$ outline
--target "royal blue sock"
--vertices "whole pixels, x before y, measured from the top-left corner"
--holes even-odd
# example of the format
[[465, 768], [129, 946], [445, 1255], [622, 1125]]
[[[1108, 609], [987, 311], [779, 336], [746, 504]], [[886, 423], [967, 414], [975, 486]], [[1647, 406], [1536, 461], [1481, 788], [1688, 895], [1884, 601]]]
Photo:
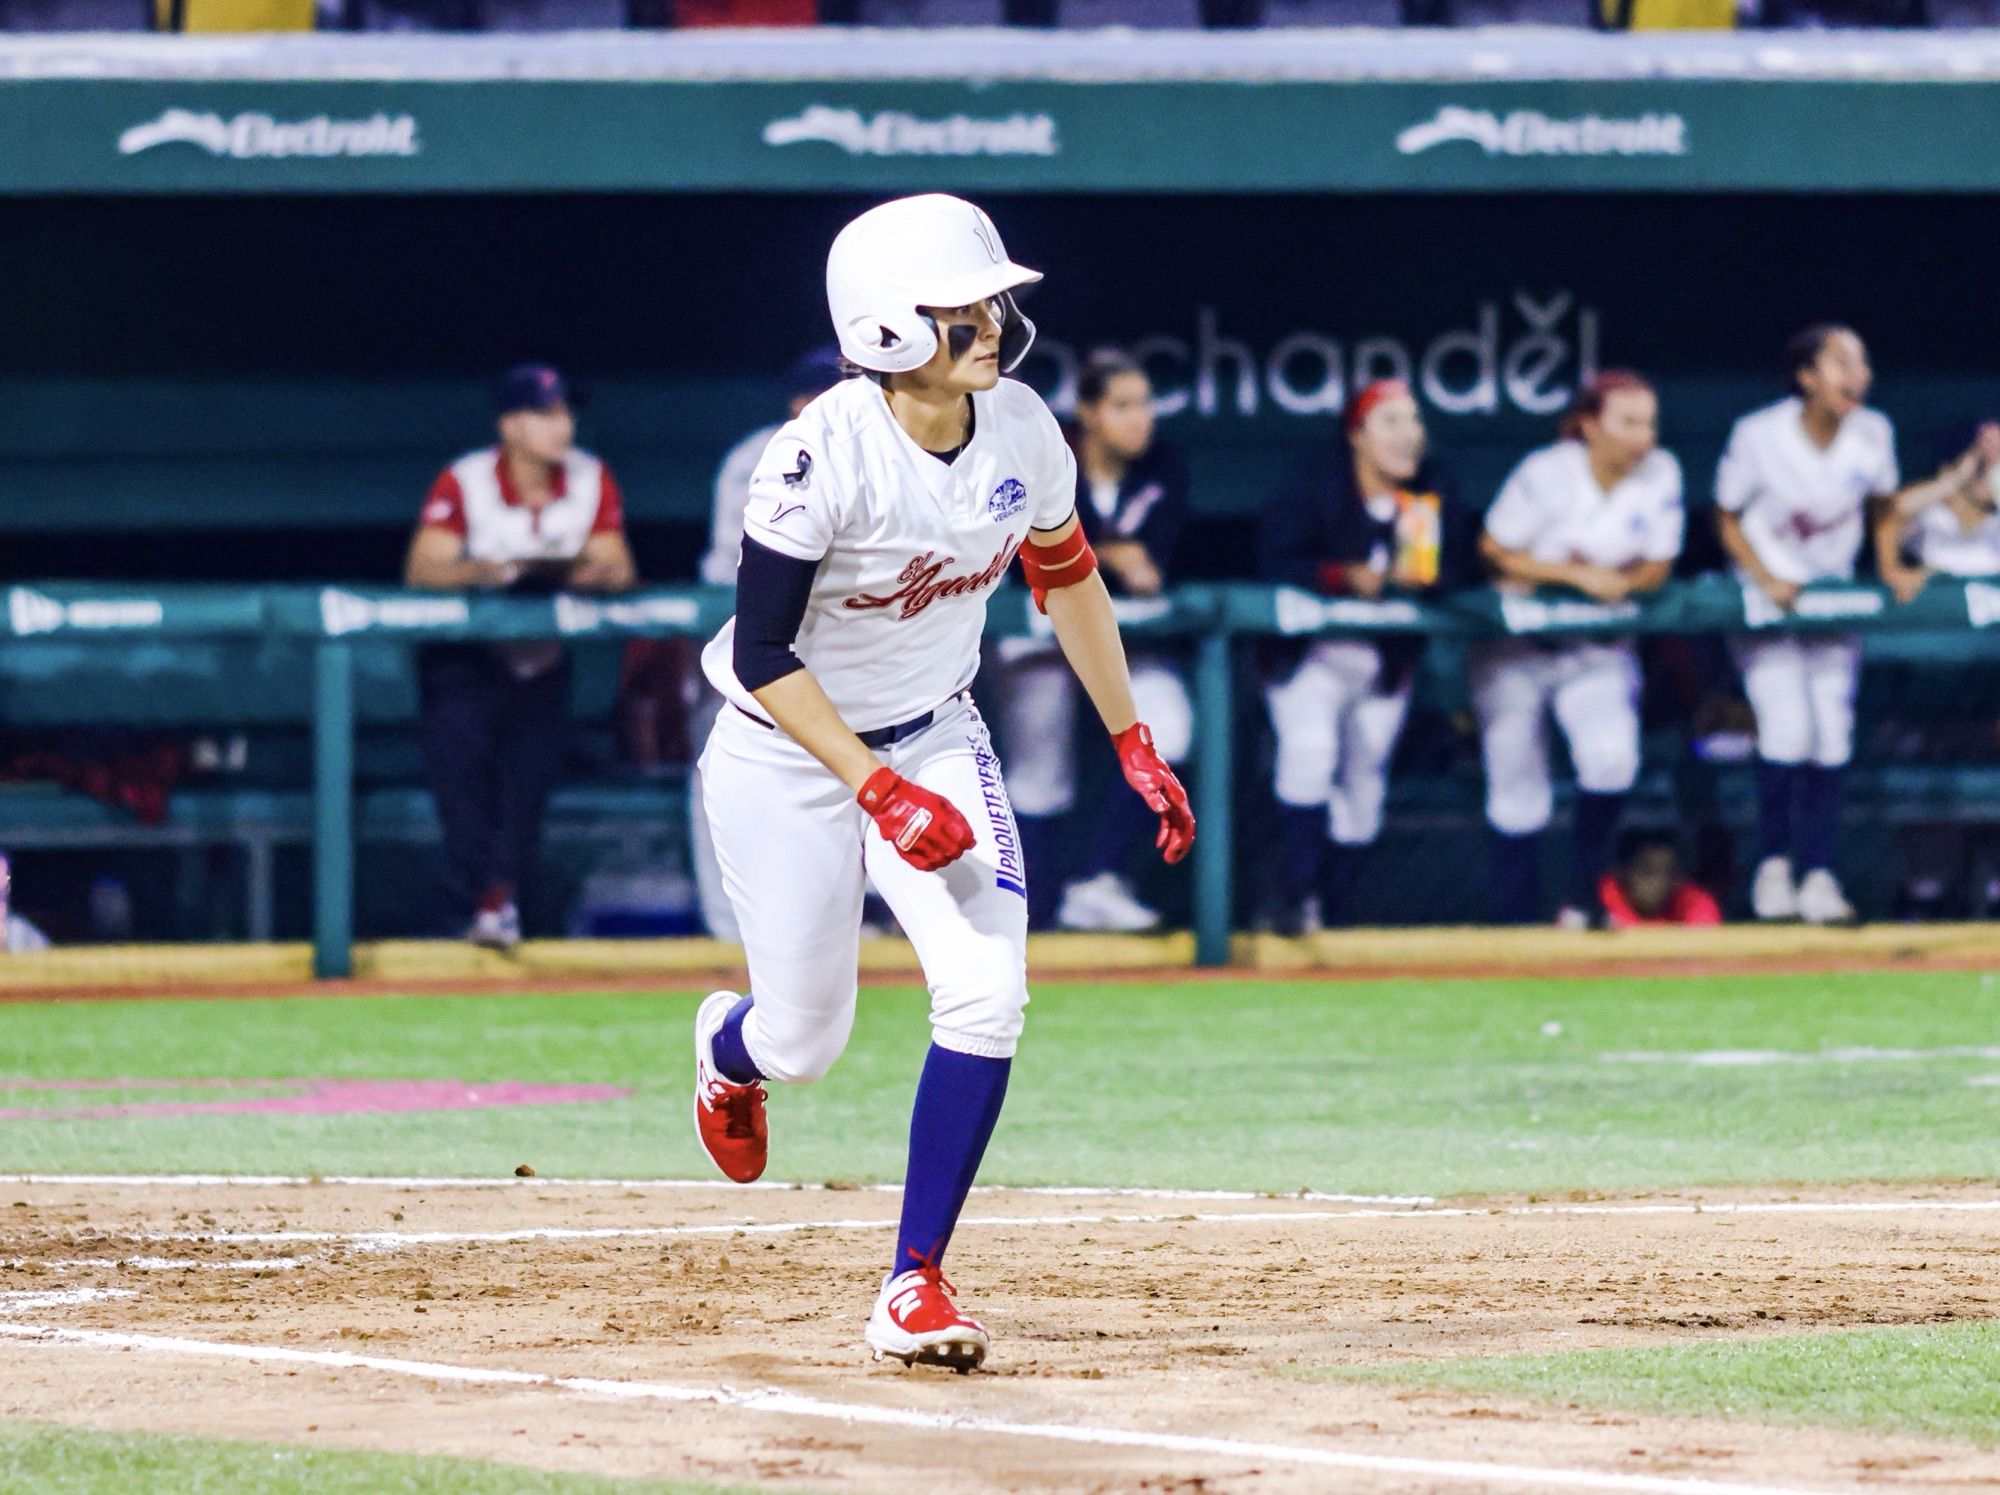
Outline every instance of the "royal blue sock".
[[1326, 845], [1318, 881], [1322, 925], [1333, 927], [1344, 922], [1348, 905], [1372, 850], [1372, 844], [1350, 844], [1330, 840]]
[[711, 1041], [711, 1055], [716, 1071], [734, 1084], [749, 1084], [765, 1078], [748, 1055], [742, 1033], [743, 1025], [754, 1004], [754, 997], [745, 995], [732, 1007]]
[[1327, 809], [1323, 806], [1299, 807], [1280, 803], [1278, 807], [1280, 825], [1279, 874], [1282, 897], [1289, 903], [1297, 903], [1314, 892], [1329, 846]]
[[1809, 764], [1794, 769], [1797, 782], [1796, 802], [1798, 869], [1801, 876], [1810, 871], [1831, 868], [1837, 843], [1840, 813], [1841, 769]]
[[1775, 763], [1759, 759], [1757, 769], [1760, 839], [1759, 861], [1775, 856], [1788, 857], [1792, 856], [1795, 824], [1794, 803], [1799, 766]]
[[940, 1263], [1001, 1111], [1011, 1068], [1011, 1060], [965, 1055], [933, 1044], [929, 1050], [916, 1093], [911, 1124], [909, 1159], [894, 1270], [895, 1274]]
[[1542, 835], [1539, 831], [1516, 835], [1495, 831], [1492, 838], [1492, 899], [1496, 921], [1505, 924], [1524, 924], [1536, 922], [1541, 918], [1541, 881]]
[[1618, 818], [1625, 801], [1624, 794], [1596, 793], [1579, 789], [1575, 798], [1572, 833], [1572, 901], [1577, 907], [1588, 908], [1596, 901], [1598, 886], [1611, 861]]

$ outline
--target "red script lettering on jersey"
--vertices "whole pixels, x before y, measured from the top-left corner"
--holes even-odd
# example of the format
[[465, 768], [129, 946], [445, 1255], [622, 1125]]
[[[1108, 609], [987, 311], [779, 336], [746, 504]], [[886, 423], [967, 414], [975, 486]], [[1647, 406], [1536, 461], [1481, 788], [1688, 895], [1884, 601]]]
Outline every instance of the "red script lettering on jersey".
[[1011, 543], [1002, 549], [982, 571], [971, 575], [940, 577], [945, 568], [955, 562], [955, 556], [934, 561], [935, 551], [929, 551], [911, 559], [898, 575], [899, 589], [887, 595], [859, 594], [844, 600], [843, 607], [855, 610], [872, 610], [900, 606], [899, 618], [905, 620], [913, 617], [941, 598], [951, 598], [982, 590], [993, 585], [1003, 576], [1019, 548], [1018, 543]]

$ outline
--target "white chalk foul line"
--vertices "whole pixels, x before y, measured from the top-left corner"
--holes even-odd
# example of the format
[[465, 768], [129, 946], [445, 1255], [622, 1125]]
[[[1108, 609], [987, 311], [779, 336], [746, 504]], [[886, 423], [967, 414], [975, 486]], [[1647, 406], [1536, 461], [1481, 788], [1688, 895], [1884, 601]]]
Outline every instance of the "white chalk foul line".
[[683, 1387], [664, 1383], [552, 1376], [539, 1373], [283, 1347], [223, 1343], [164, 1336], [0, 1323], [0, 1337], [47, 1344], [138, 1351], [191, 1357], [307, 1365], [330, 1369], [357, 1369], [437, 1382], [550, 1389], [599, 1398], [717, 1405], [752, 1412], [927, 1431], [967, 1433], [1405, 1475], [1474, 1484], [1500, 1483], [1669, 1495], [1808, 1495], [1799, 1489], [1703, 1479], [1368, 1454], [1298, 1445], [933, 1413], [864, 1404], [837, 1403], [781, 1390]]
[[[0, 1184], [69, 1186], [168, 1187], [220, 1188], [227, 1187], [271, 1188], [322, 1185], [346, 1187], [358, 1186], [439, 1191], [562, 1188], [641, 1190], [724, 1190], [729, 1191], [902, 1193], [901, 1184], [838, 1184], [761, 1181], [749, 1184], [725, 1183], [719, 1180], [509, 1177], [181, 1174], [40, 1174], [0, 1174]], [[1094, 1197], [1216, 1201], [1282, 1198], [1363, 1204], [1423, 1206], [1435, 1203], [1434, 1196], [1361, 1194], [1303, 1189], [1282, 1195], [1256, 1191], [1124, 1187], [975, 1185], [973, 1194], [1005, 1193], [1047, 1197]]]
[[143, 1271], [210, 1270], [263, 1272], [298, 1269], [306, 1264], [302, 1259], [291, 1257], [220, 1261], [142, 1256], [122, 1258], [74, 1258], [52, 1261], [17, 1257], [0, 1265], [17, 1269], [32, 1266], [59, 1273], [74, 1270], [130, 1269]]
[[0, 1292], [0, 1313], [10, 1313], [54, 1307], [74, 1306], [108, 1299], [129, 1298], [137, 1295], [133, 1290], [83, 1287], [57, 1290]]
[[[2000, 1213], [2000, 1199], [1984, 1200], [1794, 1201], [1619, 1205], [1537, 1205], [1485, 1208], [1304, 1210], [1173, 1213], [1000, 1216], [966, 1216], [958, 1222], [960, 1229], [1171, 1224], [1275, 1224], [1357, 1220], [1456, 1220], [1481, 1217], [1771, 1215], [1775, 1214]], [[248, 1232], [134, 1233], [123, 1238], [158, 1244], [258, 1245], [332, 1245], [363, 1252], [397, 1251], [427, 1246], [786, 1235], [823, 1231], [873, 1231], [894, 1228], [896, 1219], [847, 1219], [620, 1227], [528, 1227], [480, 1231], [403, 1231], [343, 1232], [299, 1230]], [[91, 1237], [120, 1236], [122, 1232], [87, 1226]]]
[[1961, 1045], [1921, 1049], [1866, 1046], [1851, 1046], [1812, 1051], [1791, 1051], [1752, 1049], [1722, 1049], [1680, 1052], [1664, 1051], [1630, 1051], [1599, 1054], [1599, 1062], [1626, 1064], [1680, 1064], [1723, 1068], [1802, 1064], [1843, 1064], [1923, 1062], [1961, 1059], [2000, 1060], [2000, 1046], [1973, 1046]]

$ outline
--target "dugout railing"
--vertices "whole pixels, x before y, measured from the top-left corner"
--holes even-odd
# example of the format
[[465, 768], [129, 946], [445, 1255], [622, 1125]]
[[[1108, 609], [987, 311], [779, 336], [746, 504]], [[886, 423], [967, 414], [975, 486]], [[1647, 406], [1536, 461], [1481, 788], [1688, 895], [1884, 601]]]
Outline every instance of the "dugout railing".
[[[356, 644], [544, 638], [578, 640], [710, 635], [729, 614], [733, 594], [722, 587], [655, 588], [617, 598], [464, 596], [339, 586], [137, 587], [50, 583], [9, 587], [0, 651], [55, 641], [122, 653], [143, 674], [147, 656], [178, 642], [261, 641], [311, 655], [310, 691], [286, 699], [303, 706], [312, 737], [310, 820], [314, 970], [322, 978], [344, 977], [353, 970], [355, 804]], [[1608, 605], [1552, 592], [1516, 596], [1479, 588], [1436, 602], [1334, 598], [1252, 584], [1191, 584], [1159, 599], [1119, 602], [1121, 625], [1132, 636], [1172, 638], [1192, 651], [1197, 736], [1190, 785], [1201, 827], [1193, 858], [1193, 919], [1199, 964], [1220, 966], [1229, 958], [1236, 867], [1233, 792], [1239, 639], [1410, 634], [1465, 637], [1739, 633], [1757, 631], [1980, 634], [2000, 623], [2000, 582], [1937, 578], [1908, 605], [1873, 584], [1821, 584], [1807, 589], [1789, 614], [1725, 576], [1676, 582], [1648, 598]], [[1020, 590], [1007, 587], [988, 604], [988, 637], [1035, 635], [1048, 629]], [[39, 676], [35, 689], [62, 690], [60, 668]]]

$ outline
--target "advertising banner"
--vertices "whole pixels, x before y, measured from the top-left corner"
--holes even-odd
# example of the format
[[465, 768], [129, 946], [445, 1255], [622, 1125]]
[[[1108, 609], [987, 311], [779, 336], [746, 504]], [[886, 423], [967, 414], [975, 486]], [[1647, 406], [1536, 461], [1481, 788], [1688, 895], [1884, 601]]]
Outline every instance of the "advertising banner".
[[2000, 82], [1600, 79], [1498, 82], [1415, 80], [1008, 82], [915, 81], [191, 80], [37, 78], [0, 83], [0, 193], [836, 191], [1235, 192], [1407, 191], [1988, 191], [2000, 186]]

